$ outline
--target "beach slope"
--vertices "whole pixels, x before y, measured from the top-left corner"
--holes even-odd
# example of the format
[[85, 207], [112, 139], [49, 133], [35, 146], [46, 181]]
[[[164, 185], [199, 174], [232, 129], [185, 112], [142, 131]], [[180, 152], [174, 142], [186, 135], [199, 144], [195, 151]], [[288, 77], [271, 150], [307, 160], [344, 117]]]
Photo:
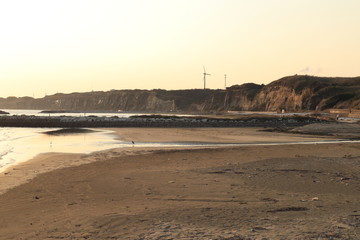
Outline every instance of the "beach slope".
[[[41, 174], [30, 181], [8, 191], [0, 196], [0, 239], [220, 239], [357, 239], [360, 234], [359, 228], [360, 224], [360, 145], [355, 143], [345, 144], [329, 144], [257, 146], [193, 149], [137, 150], [137, 154], [125, 154], [117, 149], [94, 153], [83, 157], [98, 160], [78, 166], [68, 167]], [[152, 133], [144, 131], [144, 137]], [[56, 157], [61, 161], [61, 154]]]

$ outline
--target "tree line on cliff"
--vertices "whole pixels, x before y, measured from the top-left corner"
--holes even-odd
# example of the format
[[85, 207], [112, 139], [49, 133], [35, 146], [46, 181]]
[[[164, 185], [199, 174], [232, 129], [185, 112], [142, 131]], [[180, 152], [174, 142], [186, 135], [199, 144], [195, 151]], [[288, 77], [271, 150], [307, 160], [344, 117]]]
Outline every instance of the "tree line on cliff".
[[359, 109], [360, 99], [360, 77], [348, 78], [340, 78], [319, 77], [304, 75], [295, 75], [282, 78], [265, 85], [250, 83], [232, 86], [224, 90], [199, 89], [183, 90], [115, 90], [104, 92], [100, 91], [92, 92], [63, 94], [59, 93], [41, 98], [19, 97], [0, 98], [0, 109], [39, 109], [85, 111], [121, 111], [144, 112], [213, 112], [236, 111], [278, 111], [284, 109], [288, 111], [303, 111], [324, 110], [332, 108], [347, 109]]

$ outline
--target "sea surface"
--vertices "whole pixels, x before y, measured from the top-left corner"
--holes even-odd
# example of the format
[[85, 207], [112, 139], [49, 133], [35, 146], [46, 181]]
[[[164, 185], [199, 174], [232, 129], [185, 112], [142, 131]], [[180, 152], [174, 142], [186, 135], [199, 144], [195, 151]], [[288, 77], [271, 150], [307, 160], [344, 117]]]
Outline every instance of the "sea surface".
[[[43, 113], [42, 110], [17, 109], [0, 109], [2, 110], [9, 113], [8, 115], [21, 115], [34, 116], [57, 117], [61, 116], [80, 117], [92, 116], [103, 117], [113, 117], [115, 116], [121, 118], [128, 118], [132, 116], [141, 115], [146, 115], [159, 114], [157, 113], [150, 113], [128, 112], [70, 112], [48, 113]], [[193, 116], [195, 115], [185, 114], [177, 114], [173, 113], [175, 114], [162, 114], [160, 115], [169, 116]]]
[[141, 114], [142, 113], [135, 113], [115, 112], [74, 112], [54, 113], [44, 113], [40, 112], [43, 110], [13, 109], [0, 109], [2, 110], [9, 113], [9, 115], [17, 115], [38, 116], [46, 116], [55, 117], [62, 116], [81, 117], [88, 116], [93, 115], [91, 116], [106, 117], [111, 117], [115, 116], [124, 118], [128, 118], [128, 117]]
[[109, 149], [118, 147], [119, 140], [116, 140], [114, 135], [110, 134], [111, 131], [98, 130], [88, 133], [84, 133], [61, 135], [49, 135], [44, 133], [48, 131], [57, 130], [53, 128], [0, 128], [0, 172], [5, 171], [6, 168], [31, 159], [41, 153], [50, 152], [83, 153], [87, 153]]
[[[97, 129], [89, 133], [83, 133], [60, 135], [52, 135], [44, 134], [48, 131], [57, 130], [57, 128], [12, 128], [6, 127], [0, 129], [0, 172], [4, 171], [9, 167], [34, 158], [36, 155], [47, 152], [68, 153], [89, 153], [119, 147], [133, 147], [132, 142], [127, 142], [117, 139], [115, 135], [110, 131], [101, 130]], [[143, 113], [106, 112], [76, 112], [54, 113], [42, 113], [41, 110], [7, 109], [0, 109], [9, 113], [8, 115], [46, 116], [55, 117], [61, 116], [82, 117], [87, 116], [110, 117], [116, 116], [120, 118], [127, 118], [134, 115], [142, 115]], [[137, 142], [136, 146], [157, 147], [167, 145], [167, 144], [147, 143], [141, 144]], [[174, 146], [174, 144], [169, 145]]]
[[[152, 143], [144, 142], [138, 142], [134, 144], [131, 142], [122, 141], [111, 131], [96, 129], [93, 132], [61, 135], [50, 135], [45, 132], [56, 130], [59, 128], [12, 128], [6, 127], [0, 129], [0, 173], [4, 171], [9, 167], [31, 159], [39, 154], [48, 152], [67, 153], [89, 153], [109, 149], [123, 147], [201, 147], [224, 146], [231, 146], [270, 145], [293, 144], [313, 144], [347, 142], [360, 142], [358, 141], [347, 141], [341, 140], [314, 142], [260, 143], [213, 143], [191, 142]], [[50, 116], [61, 116], [63, 115], [76, 117], [80, 117], [92, 115], [107, 117], [117, 116], [126, 118], [135, 115], [139, 115], [142, 113], [124, 113], [112, 112], [110, 113], [51, 113]], [[40, 113], [40, 110], [22, 110], [2, 109], [13, 115], [24, 115], [47, 116], [50, 114]], [[181, 117], [186, 115], [177, 115]]]
[[208, 146], [216, 145], [215, 144], [203, 143], [189, 143], [183, 142], [161, 143], [156, 143], [138, 142], [134, 143], [120, 140], [112, 131], [101, 129], [94, 129], [90, 132], [59, 135], [50, 135], [46, 133], [50, 131], [58, 130], [61, 128], [14, 128], [6, 127], [4, 128], [0, 128], [0, 173], [6, 171], [6, 169], [17, 164], [27, 161], [42, 153], [52, 152], [61, 153], [80, 153], [87, 154], [93, 152], [115, 148], [138, 147], [159, 147]]
[[17, 164], [24, 162], [33, 158], [39, 154], [48, 152], [65, 153], [80, 153], [87, 154], [93, 152], [116, 148], [137, 147], [165, 148], [170, 147], [208, 147], [231, 146], [278, 145], [301, 144], [347, 143], [360, 141], [336, 140], [311, 141], [301, 142], [260, 142], [238, 143], [183, 142], [139, 142], [133, 143], [130, 141], [121, 141], [111, 130], [97, 129], [90, 132], [82, 133], [59, 135], [50, 135], [45, 132], [57, 130], [60, 128], [0, 128], [0, 173], [6, 171], [6, 169]]

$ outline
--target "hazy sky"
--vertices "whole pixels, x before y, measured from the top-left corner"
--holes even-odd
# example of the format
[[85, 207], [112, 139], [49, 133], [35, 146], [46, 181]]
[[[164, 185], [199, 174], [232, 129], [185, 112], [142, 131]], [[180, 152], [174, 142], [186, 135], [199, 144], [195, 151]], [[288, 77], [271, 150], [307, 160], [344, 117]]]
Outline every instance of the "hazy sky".
[[207, 79], [207, 88], [224, 88], [224, 74], [227, 74], [227, 86], [248, 82], [267, 83], [287, 75], [304, 74], [327, 76], [360, 76], [360, 0], [113, 0], [23, 0], [0, 0], [0, 79], [1, 83], [0, 96], [29, 96], [42, 97], [47, 94], [117, 89], [190, 89], [203, 87], [203, 65], [211, 75]]

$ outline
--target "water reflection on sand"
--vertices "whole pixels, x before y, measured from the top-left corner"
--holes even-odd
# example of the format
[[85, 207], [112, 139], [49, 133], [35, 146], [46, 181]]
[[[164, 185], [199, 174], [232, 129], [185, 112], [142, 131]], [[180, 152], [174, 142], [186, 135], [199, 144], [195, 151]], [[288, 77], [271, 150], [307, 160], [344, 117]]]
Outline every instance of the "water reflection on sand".
[[118, 147], [118, 142], [110, 132], [102, 130], [85, 133], [81, 133], [60, 135], [49, 135], [44, 133], [53, 129], [24, 128], [0, 128], [0, 146], [2, 150], [0, 157], [0, 172], [2, 167], [19, 163], [31, 159], [41, 153], [49, 152], [72, 153], [88, 153]]
[[8, 167], [31, 159], [41, 153], [51, 152], [64, 153], [89, 153], [113, 148], [128, 147], [135, 147], [133, 148], [146, 147], [164, 148], [175, 147], [204, 147], [249, 146], [279, 145], [300, 144], [313, 144], [359, 142], [360, 141], [336, 140], [317, 140], [278, 142], [244, 142], [240, 143], [202, 142], [144, 142], [120, 141], [112, 131], [108, 130], [94, 130], [68, 134], [46, 134], [46, 132], [57, 130], [46, 128], [41, 129], [37, 128], [0, 128], [0, 172]]

